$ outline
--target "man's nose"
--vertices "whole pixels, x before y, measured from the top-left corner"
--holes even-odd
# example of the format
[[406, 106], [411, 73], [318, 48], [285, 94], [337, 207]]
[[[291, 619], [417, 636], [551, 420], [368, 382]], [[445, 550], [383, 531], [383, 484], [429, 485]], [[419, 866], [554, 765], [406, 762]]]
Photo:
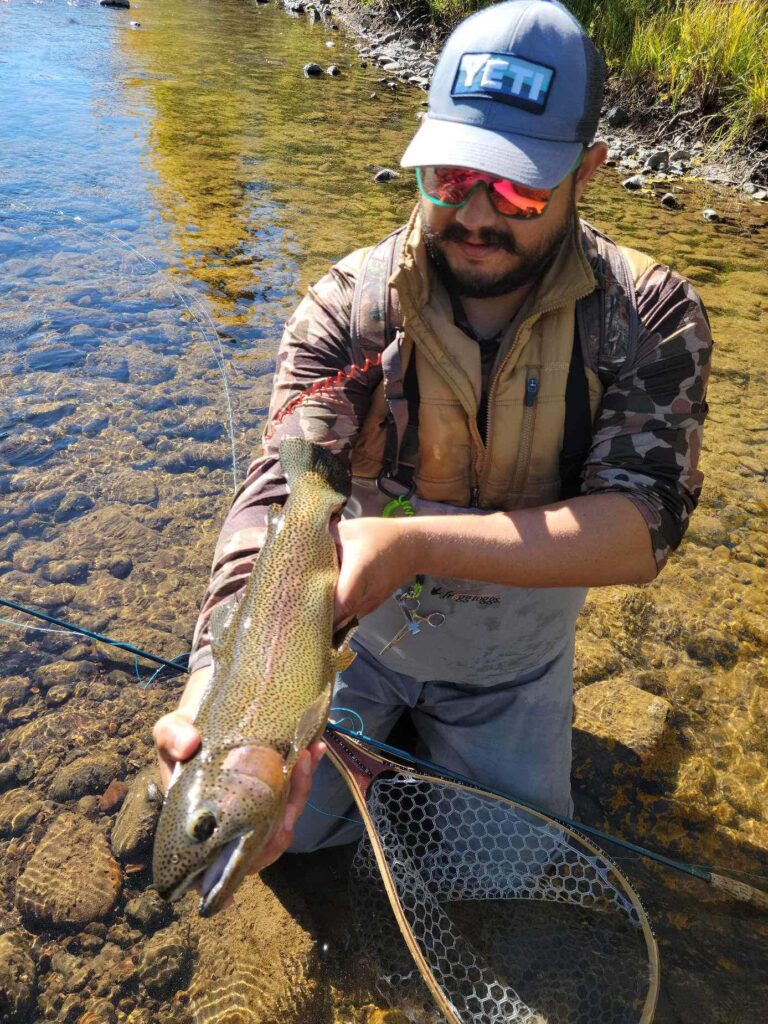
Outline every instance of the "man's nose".
[[473, 189], [464, 205], [456, 210], [456, 220], [464, 226], [468, 231], [477, 230], [483, 227], [493, 227], [498, 215], [490, 199], [486, 186], [482, 183], [478, 183]]

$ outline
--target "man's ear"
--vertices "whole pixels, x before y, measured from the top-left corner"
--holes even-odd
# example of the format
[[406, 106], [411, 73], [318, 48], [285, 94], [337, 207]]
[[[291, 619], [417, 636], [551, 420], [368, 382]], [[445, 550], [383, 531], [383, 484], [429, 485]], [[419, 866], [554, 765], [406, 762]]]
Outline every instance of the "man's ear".
[[606, 160], [608, 151], [607, 144], [601, 141], [594, 143], [586, 149], [582, 162], [576, 172], [576, 178], [574, 187], [576, 201], [580, 200], [589, 181], [593, 176], [600, 165]]

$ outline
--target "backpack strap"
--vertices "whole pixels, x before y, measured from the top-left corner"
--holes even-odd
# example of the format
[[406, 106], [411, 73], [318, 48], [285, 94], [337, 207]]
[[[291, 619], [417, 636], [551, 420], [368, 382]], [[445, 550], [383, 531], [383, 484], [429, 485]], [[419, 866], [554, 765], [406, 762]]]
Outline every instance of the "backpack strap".
[[618, 246], [595, 228], [583, 222], [583, 244], [597, 283], [597, 288], [587, 296], [577, 302], [576, 311], [577, 334], [581, 342], [584, 364], [598, 375], [604, 388], [609, 387], [626, 362], [632, 360], [637, 348], [640, 327], [637, 312], [635, 281], [654, 261], [634, 251]]
[[618, 246], [590, 225], [582, 221], [584, 248], [597, 282], [597, 289], [576, 303], [576, 331], [566, 387], [564, 437], [560, 458], [561, 500], [579, 495], [582, 471], [591, 446], [593, 427], [588, 384], [585, 371], [588, 366], [597, 374], [604, 388], [609, 387], [627, 361], [632, 359], [637, 349], [640, 327], [637, 311], [635, 281], [656, 261], [634, 250]]
[[[409, 372], [405, 372], [404, 367], [410, 353], [405, 353], [401, 310], [397, 292], [388, 284], [398, 264], [406, 229], [401, 228], [373, 247], [365, 257], [354, 291], [350, 324], [351, 343], [355, 361], [375, 359], [380, 355], [383, 374], [384, 395], [387, 403], [386, 435], [382, 470], [377, 481], [379, 488], [391, 497], [401, 492], [388, 490], [387, 481], [397, 479], [400, 467], [400, 455], [406, 431], [418, 417], [418, 392], [414, 393], [415, 375], [415, 360], [410, 360]], [[413, 493], [409, 472], [406, 487]]]

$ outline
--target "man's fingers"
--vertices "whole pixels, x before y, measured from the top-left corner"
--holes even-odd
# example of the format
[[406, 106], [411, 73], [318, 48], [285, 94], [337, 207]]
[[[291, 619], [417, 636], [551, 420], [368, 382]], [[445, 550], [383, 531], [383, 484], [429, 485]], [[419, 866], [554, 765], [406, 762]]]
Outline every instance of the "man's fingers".
[[159, 752], [173, 761], [188, 760], [197, 749], [200, 743], [200, 734], [189, 717], [177, 710], [164, 716], [157, 721], [153, 730], [155, 742]]

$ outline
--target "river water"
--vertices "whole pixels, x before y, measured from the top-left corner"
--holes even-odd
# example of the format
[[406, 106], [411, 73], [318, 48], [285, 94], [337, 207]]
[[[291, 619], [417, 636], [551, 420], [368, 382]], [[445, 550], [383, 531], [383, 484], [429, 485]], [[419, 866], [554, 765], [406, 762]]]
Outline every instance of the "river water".
[[[250, 0], [144, 0], [127, 11], [105, 9], [90, 0], [0, 0], [0, 594], [173, 659], [187, 650], [218, 527], [234, 488], [258, 443], [282, 323], [307, 285], [346, 252], [380, 238], [405, 219], [415, 196], [411, 177], [376, 186], [375, 171], [396, 164], [416, 125], [424, 93], [386, 86], [377, 68], [360, 68], [353, 38]], [[690, 861], [714, 863], [753, 881], [768, 878], [768, 588], [768, 428], [767, 421], [768, 219], [766, 209], [698, 182], [681, 186], [682, 211], [664, 211], [652, 197], [628, 195], [614, 171], [603, 170], [584, 203], [585, 216], [617, 239], [654, 254], [691, 278], [708, 306], [717, 345], [704, 454], [705, 494], [681, 549], [652, 586], [592, 592], [578, 631], [577, 686], [612, 677], [670, 701], [669, 729], [654, 761], [614, 780], [610, 769], [577, 764], [578, 807], [595, 822]], [[133, 773], [151, 755], [150, 723], [173, 702], [180, 683], [161, 679], [145, 689], [152, 668], [60, 634], [35, 632], [18, 613], [0, 625], [7, 688], [0, 691], [0, 734], [50, 737], [29, 774], [11, 777], [14, 806], [32, 806], [36, 813], [6, 825], [0, 802], [0, 847], [5, 853], [0, 930], [20, 928], [14, 905], [15, 879], [59, 806], [49, 801], [52, 774], [87, 746], [84, 701], [99, 696], [120, 742], [120, 778]], [[711, 897], [701, 884], [652, 876], [643, 897], [656, 914], [666, 976], [658, 1020], [721, 1024], [762, 1021], [768, 1000], [766, 916]], [[77, 1019], [87, 1000], [47, 993], [47, 959], [38, 961], [40, 1005], [24, 1019]], [[141, 998], [127, 981], [117, 1019], [144, 1021]], [[342, 76], [306, 79], [301, 68], [309, 61], [340, 65]], [[110, 820], [86, 794], [76, 806], [108, 833]], [[335, 998], [343, 1018], [367, 1021], [373, 1012]], [[87, 950], [46, 932], [44, 938], [87, 959]], [[138, 864], [131, 875], [134, 895], [149, 879]], [[725, 219], [710, 225], [700, 214], [713, 205]]]

